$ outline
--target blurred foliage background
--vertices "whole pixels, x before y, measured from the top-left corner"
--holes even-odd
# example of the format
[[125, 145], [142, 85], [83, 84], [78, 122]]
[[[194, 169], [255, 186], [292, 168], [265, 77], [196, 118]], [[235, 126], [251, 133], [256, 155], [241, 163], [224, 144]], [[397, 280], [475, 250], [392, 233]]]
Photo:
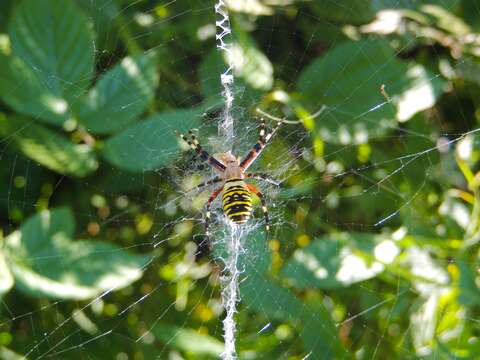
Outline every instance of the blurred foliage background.
[[[285, 125], [255, 168], [283, 180], [280, 190], [263, 184], [274, 220], [271, 238], [265, 243], [260, 215], [244, 242], [237, 338], [239, 359], [454, 359], [479, 358], [480, 292], [478, 266], [480, 230], [480, 187], [478, 137], [480, 81], [480, 6], [476, 0], [350, 0], [346, 1], [230, 0], [235, 88], [236, 153], [246, 152], [258, 136], [257, 109], [296, 121]], [[213, 153], [231, 148], [214, 136], [222, 105], [219, 76], [225, 69], [225, 58], [215, 47], [215, 17], [213, 1], [97, 0], [1, 0], [0, 13], [0, 359], [216, 359], [222, 351], [221, 269], [223, 222], [217, 222], [217, 236], [210, 252], [202, 243], [201, 211], [209, 192], [187, 192], [210, 172], [178, 143], [173, 130], [199, 129], [199, 137]]]

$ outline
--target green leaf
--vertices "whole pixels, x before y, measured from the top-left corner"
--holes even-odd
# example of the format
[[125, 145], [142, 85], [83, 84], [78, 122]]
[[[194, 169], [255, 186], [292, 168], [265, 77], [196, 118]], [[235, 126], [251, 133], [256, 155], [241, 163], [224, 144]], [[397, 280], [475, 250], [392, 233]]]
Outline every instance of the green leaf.
[[223, 343], [217, 339], [211, 336], [198, 333], [198, 332], [192, 329], [182, 328], [170, 325], [159, 323], [152, 330], [153, 334], [162, 342], [173, 348], [187, 353], [192, 355], [205, 356], [217, 358], [222, 353], [224, 349]]
[[7, 56], [0, 53], [0, 85], [0, 98], [9, 106], [13, 109], [22, 114], [28, 115], [52, 124], [61, 124], [71, 117], [71, 113], [68, 103], [61, 95], [53, 93], [42, 80], [37, 71], [15, 56]]
[[89, 85], [93, 75], [94, 55], [94, 39], [90, 24], [72, 0], [24, 0], [17, 5], [9, 26], [9, 30], [13, 51], [27, 66], [33, 68], [41, 81], [50, 92], [59, 97], [64, 96], [73, 100]]
[[[258, 97], [263, 91], [267, 91], [271, 89], [273, 85], [273, 66], [270, 61], [256, 46], [252, 38], [250, 38], [248, 34], [238, 31], [238, 37], [231, 47], [231, 52], [233, 68], [233, 72], [235, 79], [235, 90], [238, 90], [237, 97], [241, 100], [245, 97], [247, 101], [252, 98]], [[208, 54], [204, 59], [200, 67], [200, 78], [202, 93], [207, 97], [217, 95], [221, 93], [223, 89], [220, 80], [220, 75], [226, 71], [227, 67], [227, 60], [224, 54], [215, 49]]]
[[200, 117], [201, 111], [195, 110], [182, 110], [163, 112], [149, 118], [139, 123], [133, 125], [106, 141], [103, 150], [103, 154], [106, 160], [121, 169], [133, 172], [141, 172], [158, 168], [167, 164], [177, 158], [181, 150], [178, 142], [178, 138], [175, 134], [174, 130], [185, 131], [190, 128], [198, 127], [200, 124]]
[[[2, 296], [10, 290], [14, 283], [14, 280], [6, 262], [3, 249], [0, 247], [0, 301], [2, 297]], [[1, 243], [0, 242], [0, 246], [3, 244]]]
[[18, 117], [14, 117], [7, 119], [0, 114], [0, 135], [7, 138], [14, 143], [15, 147], [26, 156], [36, 161], [46, 167], [61, 174], [69, 175], [79, 177], [83, 177], [96, 170], [98, 165], [93, 149], [89, 146], [85, 144], [73, 144], [66, 138], [53, 131], [35, 123]]
[[3, 346], [0, 346], [0, 358], [3, 360], [24, 360], [27, 358], [24, 356], [20, 355], [17, 353]]
[[480, 291], [476, 284], [476, 281], [474, 273], [470, 268], [467, 262], [463, 261], [457, 261], [460, 269], [459, 288], [460, 292], [459, 297], [459, 302], [467, 306], [480, 305]]
[[272, 283], [265, 278], [255, 274], [250, 274], [240, 285], [242, 299], [248, 308], [256, 311], [272, 320], [284, 321], [288, 320], [294, 322], [299, 321], [301, 325], [300, 329], [305, 351], [311, 354], [312, 359], [333, 359], [335, 354], [339, 355], [344, 354], [344, 349], [338, 337], [337, 330], [329, 314], [323, 306], [319, 303], [314, 308], [304, 304], [289, 290]]
[[102, 75], [95, 87], [91, 89], [85, 101], [80, 102], [78, 117], [79, 122], [85, 126], [89, 132], [101, 134], [110, 133], [120, 129], [144, 112], [154, 96], [155, 87], [157, 86], [159, 77], [156, 71], [156, 54], [151, 52], [133, 57], [126, 57], [111, 70]]
[[[368, 136], [380, 136], [390, 132], [396, 121], [407, 121], [418, 112], [433, 106], [443, 90], [444, 81], [439, 77], [432, 74], [420, 65], [401, 61], [397, 59], [393, 50], [388, 43], [382, 40], [363, 40], [356, 42], [349, 42], [335, 48], [311, 63], [301, 74], [297, 86], [302, 97], [314, 107], [327, 106], [326, 110], [316, 119], [317, 130], [324, 140], [344, 144], [368, 140]], [[381, 92], [381, 86], [385, 84], [385, 91], [392, 100], [388, 102]]]
[[102, 49], [102, 51], [113, 51], [118, 44], [118, 36], [111, 36], [114, 29], [115, 20], [121, 13], [118, 4], [110, 0], [97, 0], [91, 1], [75, 0], [76, 3], [93, 23], [96, 37], [95, 44], [97, 49]]
[[372, 6], [372, 0], [349, 0], [348, 5], [345, 3], [326, 0], [318, 0], [311, 3], [312, 8], [316, 15], [328, 20], [340, 23], [357, 24], [362, 24], [371, 21], [375, 16], [375, 12]]
[[35, 296], [43, 296], [59, 299], [74, 299], [81, 300], [95, 297], [106, 291], [114, 291], [126, 286], [140, 278], [143, 270], [150, 260], [151, 256], [134, 255], [106, 242], [87, 240], [72, 240], [75, 226], [73, 215], [69, 209], [65, 208], [46, 210], [26, 220], [19, 230], [9, 235], [6, 240], [7, 262], [15, 279], [15, 285], [22, 291]]
[[381, 235], [358, 233], [335, 235], [328, 238], [319, 238], [306, 247], [295, 251], [292, 257], [286, 264], [282, 271], [282, 275], [290, 280], [293, 286], [300, 288], [306, 288], [315, 287], [324, 289], [344, 287], [374, 277], [385, 269], [384, 264], [392, 263], [400, 251], [393, 241]]

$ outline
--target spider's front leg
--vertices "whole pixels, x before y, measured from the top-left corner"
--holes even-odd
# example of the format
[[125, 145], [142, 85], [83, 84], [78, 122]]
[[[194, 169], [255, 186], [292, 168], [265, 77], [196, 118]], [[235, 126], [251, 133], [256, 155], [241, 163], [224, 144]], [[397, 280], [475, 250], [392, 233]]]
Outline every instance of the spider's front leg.
[[225, 165], [215, 158], [202, 148], [195, 136], [191, 130], [188, 131], [191, 137], [191, 140], [187, 138], [184, 134], [175, 131], [177, 136], [184, 140], [192, 149], [196, 151], [197, 155], [204, 161], [208, 163], [211, 167], [221, 173], [223, 173], [226, 169]]
[[277, 125], [269, 134], [265, 135], [265, 129], [266, 127], [264, 118], [261, 118], [260, 131], [258, 140], [255, 144], [252, 149], [242, 161], [241, 160], [240, 167], [246, 171], [253, 163], [258, 157], [266, 146], [269, 141], [278, 130], [283, 122], [279, 122]]
[[206, 181], [201, 183], [194, 187], [187, 190], [187, 192], [189, 192], [195, 190], [200, 190], [205, 187], [215, 184], [219, 182], [222, 182], [223, 180], [224, 179], [219, 176], [218, 176]]

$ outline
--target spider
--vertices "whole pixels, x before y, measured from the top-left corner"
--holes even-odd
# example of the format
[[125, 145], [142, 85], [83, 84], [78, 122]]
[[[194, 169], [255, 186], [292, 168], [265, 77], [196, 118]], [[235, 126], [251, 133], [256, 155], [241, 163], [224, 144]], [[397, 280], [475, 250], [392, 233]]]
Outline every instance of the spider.
[[258, 140], [253, 147], [243, 160], [234, 156], [230, 151], [218, 155], [218, 159], [212, 156], [202, 148], [192, 131], [188, 130], [191, 140], [184, 135], [178, 132], [175, 133], [187, 143], [194, 150], [201, 159], [210, 165], [219, 175], [197, 186], [197, 189], [214, 184], [223, 183], [211, 195], [206, 205], [205, 222], [205, 232], [207, 239], [210, 237], [209, 228], [211, 217], [210, 207], [212, 203], [222, 191], [222, 207], [225, 214], [230, 221], [238, 225], [246, 223], [251, 216], [252, 212], [252, 193], [256, 195], [260, 200], [265, 221], [265, 239], [268, 239], [268, 233], [270, 229], [270, 224], [269, 215], [265, 199], [262, 193], [253, 185], [246, 183], [244, 180], [252, 178], [268, 182], [278, 186], [280, 183], [269, 178], [266, 174], [260, 173], [247, 173], [246, 171], [254, 162], [259, 156], [266, 146], [268, 142], [281, 126], [281, 121], [277, 125], [269, 134], [265, 135], [265, 120], [261, 117], [260, 131]]

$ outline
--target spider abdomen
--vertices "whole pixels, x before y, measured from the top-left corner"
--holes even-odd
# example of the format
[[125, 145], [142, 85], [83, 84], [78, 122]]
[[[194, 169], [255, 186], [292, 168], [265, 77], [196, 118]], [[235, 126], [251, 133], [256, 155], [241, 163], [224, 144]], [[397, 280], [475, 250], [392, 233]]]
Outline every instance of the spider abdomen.
[[252, 198], [251, 193], [242, 179], [238, 178], [231, 178], [226, 181], [224, 185], [222, 197], [222, 208], [227, 217], [233, 222], [237, 224], [243, 224], [250, 218], [252, 211]]

